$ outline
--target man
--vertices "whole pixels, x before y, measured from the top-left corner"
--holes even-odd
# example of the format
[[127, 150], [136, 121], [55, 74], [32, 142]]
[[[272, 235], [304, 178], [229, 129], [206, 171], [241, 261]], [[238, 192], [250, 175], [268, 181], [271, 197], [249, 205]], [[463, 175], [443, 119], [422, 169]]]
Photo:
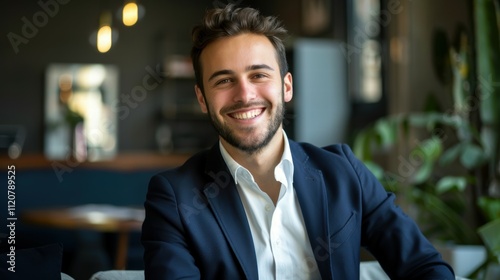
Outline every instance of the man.
[[208, 114], [219, 135], [219, 142], [210, 149], [196, 154], [180, 167], [158, 174], [151, 179], [145, 204], [146, 214], [142, 233], [146, 279], [359, 279], [360, 248], [364, 246], [374, 255], [392, 279], [454, 279], [453, 272], [422, 234], [413, 221], [394, 205], [394, 195], [386, 192], [374, 177], [352, 153], [346, 145], [334, 145], [322, 148], [288, 139], [281, 126], [284, 116], [284, 103], [293, 99], [292, 76], [288, 71], [282, 39], [287, 32], [275, 18], [261, 16], [257, 10], [229, 5], [225, 8], [208, 11], [202, 24], [194, 28], [192, 56], [196, 79], [195, 92], [202, 111]]

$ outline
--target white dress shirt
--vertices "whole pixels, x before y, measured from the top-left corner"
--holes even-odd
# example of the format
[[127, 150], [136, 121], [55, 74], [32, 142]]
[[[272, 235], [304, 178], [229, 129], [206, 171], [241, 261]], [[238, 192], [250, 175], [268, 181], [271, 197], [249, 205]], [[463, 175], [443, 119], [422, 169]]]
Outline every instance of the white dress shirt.
[[293, 187], [293, 178], [294, 166], [288, 140], [283, 130], [283, 135], [285, 143], [284, 151], [280, 162], [274, 169], [275, 179], [282, 184], [276, 206], [268, 195], [260, 189], [250, 172], [234, 160], [219, 142], [221, 153], [235, 181], [242, 202], [244, 207], [251, 231], [257, 259], [259, 280], [274, 279], [321, 279], [308, 237], [299, 203]]

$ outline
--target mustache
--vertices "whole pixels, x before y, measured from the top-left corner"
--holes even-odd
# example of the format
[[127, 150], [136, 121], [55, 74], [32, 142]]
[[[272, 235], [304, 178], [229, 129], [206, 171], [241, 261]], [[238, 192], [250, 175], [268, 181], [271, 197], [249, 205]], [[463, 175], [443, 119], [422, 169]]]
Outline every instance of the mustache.
[[268, 107], [271, 105], [270, 102], [266, 101], [252, 101], [254, 102], [242, 103], [237, 103], [233, 105], [222, 108], [220, 111], [221, 114], [226, 114], [233, 111], [251, 108], [254, 107]]

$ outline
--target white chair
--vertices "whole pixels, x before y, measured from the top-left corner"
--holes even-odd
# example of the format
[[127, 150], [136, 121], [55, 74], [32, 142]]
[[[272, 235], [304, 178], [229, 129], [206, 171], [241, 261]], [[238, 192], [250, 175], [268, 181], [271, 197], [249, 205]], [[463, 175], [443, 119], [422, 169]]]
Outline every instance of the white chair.
[[[101, 271], [94, 274], [89, 280], [144, 280], [144, 271], [140, 270], [110, 270], [106, 271]], [[365, 261], [360, 263], [360, 280], [386, 280], [390, 279], [377, 261]], [[466, 278], [456, 277], [456, 280], [467, 280]]]

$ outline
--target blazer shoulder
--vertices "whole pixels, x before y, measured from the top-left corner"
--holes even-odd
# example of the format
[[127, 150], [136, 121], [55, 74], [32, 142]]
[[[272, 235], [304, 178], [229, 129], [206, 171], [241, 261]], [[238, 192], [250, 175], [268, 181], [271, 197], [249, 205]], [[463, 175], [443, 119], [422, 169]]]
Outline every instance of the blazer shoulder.
[[334, 158], [338, 159], [340, 158], [349, 159], [349, 160], [355, 157], [351, 149], [348, 145], [343, 143], [328, 145], [329, 146], [319, 147], [309, 143], [298, 142], [290, 141], [291, 151], [300, 159], [306, 161], [310, 159], [327, 159], [329, 158], [334, 159]]
[[189, 178], [200, 177], [205, 171], [205, 166], [207, 165], [207, 161], [209, 152], [208, 150], [204, 150], [195, 154], [186, 160], [182, 165], [164, 170], [159, 172], [154, 175], [154, 177], [163, 177], [168, 179], [169, 181], [187, 177]]
[[229, 177], [230, 174], [220, 152], [219, 145], [217, 144], [208, 149], [203, 150], [195, 154], [191, 157], [183, 164], [180, 166], [166, 170], [155, 175], [154, 178], [162, 177], [175, 184], [182, 183], [183, 185], [190, 184], [202, 185], [220, 178], [218, 177]]
[[351, 177], [356, 178], [370, 172], [366, 167], [363, 162], [356, 157], [349, 146], [343, 143], [320, 147], [306, 143], [295, 143], [292, 146], [292, 153], [295, 158], [294, 161], [297, 165], [307, 169], [315, 169], [342, 177], [350, 176]]

